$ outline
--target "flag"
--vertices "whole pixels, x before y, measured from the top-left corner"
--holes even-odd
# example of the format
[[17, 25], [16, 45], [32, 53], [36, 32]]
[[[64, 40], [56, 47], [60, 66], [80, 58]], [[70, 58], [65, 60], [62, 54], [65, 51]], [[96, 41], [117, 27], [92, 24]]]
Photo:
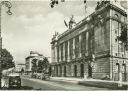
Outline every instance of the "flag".
[[64, 19], [64, 23], [67, 28], [68, 26], [68, 25]]
[[84, 0], [84, 3], [85, 7], [84, 5], [85, 9], [85, 13], [86, 12], [87, 6], [87, 0]]
[[84, 0], [84, 4], [86, 4], [86, 0]]

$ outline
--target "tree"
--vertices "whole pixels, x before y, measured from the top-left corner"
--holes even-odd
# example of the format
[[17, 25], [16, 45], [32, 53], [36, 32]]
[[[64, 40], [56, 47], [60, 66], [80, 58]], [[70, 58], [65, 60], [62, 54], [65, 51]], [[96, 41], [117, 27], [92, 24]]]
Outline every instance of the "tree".
[[48, 71], [49, 66], [49, 62], [47, 58], [46, 57], [42, 60], [39, 60], [38, 63], [38, 71], [39, 73]]
[[120, 35], [118, 39], [124, 43], [127, 43], [127, 26], [126, 25], [122, 25], [121, 30], [122, 30], [121, 33], [121, 37]]
[[13, 61], [13, 57], [9, 51], [5, 49], [2, 49], [1, 52], [1, 56], [0, 60], [1, 58], [2, 69], [5, 70], [3, 69], [8, 69], [14, 67], [15, 67], [15, 63]]
[[42, 64], [43, 64], [43, 71], [46, 72], [48, 70], [49, 66], [49, 62], [47, 57], [45, 57]]
[[41, 73], [43, 68], [43, 60], [39, 60], [38, 63], [38, 72]]
[[38, 59], [33, 59], [32, 62], [32, 72], [37, 72], [37, 63]]
[[[54, 6], [59, 4], [59, 0], [49, 0], [51, 1], [50, 4], [51, 8], [54, 8]], [[83, 3], [86, 4], [87, 0], [83, 0]], [[67, 0], [61, 0], [61, 2], [65, 2]]]

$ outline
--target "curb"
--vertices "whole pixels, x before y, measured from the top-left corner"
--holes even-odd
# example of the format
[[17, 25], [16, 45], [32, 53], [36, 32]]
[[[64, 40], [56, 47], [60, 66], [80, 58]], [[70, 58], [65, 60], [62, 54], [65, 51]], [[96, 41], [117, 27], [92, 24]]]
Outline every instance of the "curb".
[[65, 79], [62, 78], [62, 79], [51, 78], [51, 81], [60, 81], [74, 83], [72, 84], [77, 84], [85, 86], [95, 87], [102, 88], [106, 88], [114, 90], [127, 90], [128, 88], [128, 84], [122, 84], [121, 88], [120, 86], [119, 88], [119, 83], [113, 82], [106, 81], [108, 82], [102, 81], [91, 81], [87, 80], [83, 81], [69, 80]]
[[80, 85], [91, 86], [101, 88], [106, 88], [114, 90], [127, 90], [128, 89], [128, 85], [122, 84], [122, 87], [117, 86], [120, 84], [116, 83], [112, 82], [114, 83], [111, 82], [103, 82], [89, 81], [83, 81], [85, 82], [81, 81], [79, 83]]

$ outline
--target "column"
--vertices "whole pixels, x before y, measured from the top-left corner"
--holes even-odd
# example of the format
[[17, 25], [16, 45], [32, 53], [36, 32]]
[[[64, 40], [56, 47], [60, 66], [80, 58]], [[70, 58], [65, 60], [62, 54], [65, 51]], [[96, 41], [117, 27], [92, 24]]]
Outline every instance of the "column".
[[51, 50], [52, 62], [55, 62], [54, 57], [54, 45], [52, 45]]
[[55, 44], [55, 62], [57, 62], [57, 46]]
[[80, 33], [79, 38], [79, 57], [82, 57], [81, 48], [82, 36]]
[[67, 57], [69, 63], [70, 59], [70, 41], [68, 39], [68, 59]]
[[73, 38], [73, 59], [75, 59], [75, 38]]
[[59, 62], [59, 48], [60, 47], [56, 46], [57, 50], [57, 62]]
[[59, 46], [59, 62], [61, 62], [61, 46], [59, 44], [58, 48]]
[[87, 57], [88, 56], [88, 52], [89, 48], [88, 50], [89, 43], [88, 40], [89, 36], [89, 32], [87, 32], [86, 35], [86, 53], [85, 51]]
[[65, 41], [63, 44], [63, 61], [65, 61]]

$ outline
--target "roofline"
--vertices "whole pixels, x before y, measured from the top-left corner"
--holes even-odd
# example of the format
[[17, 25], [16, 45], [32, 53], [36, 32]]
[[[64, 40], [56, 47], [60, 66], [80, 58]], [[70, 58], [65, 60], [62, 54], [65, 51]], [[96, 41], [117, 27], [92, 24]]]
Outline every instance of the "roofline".
[[97, 10], [96, 10], [91, 14], [86, 17], [78, 23], [76, 24], [77, 26], [75, 28], [71, 29], [69, 29], [64, 32], [58, 36], [58, 40], [59, 40], [68, 34], [74, 31], [80, 27], [84, 24], [89, 22], [93, 19], [88, 20], [90, 21], [86, 20], [88, 17], [92, 17], [97, 15], [101, 13], [103, 10], [104, 12], [104, 9], [108, 8], [113, 9], [120, 12], [122, 14], [127, 17], [127, 13], [125, 11], [118, 7], [110, 3], [109, 3], [107, 4], [103, 7]]

